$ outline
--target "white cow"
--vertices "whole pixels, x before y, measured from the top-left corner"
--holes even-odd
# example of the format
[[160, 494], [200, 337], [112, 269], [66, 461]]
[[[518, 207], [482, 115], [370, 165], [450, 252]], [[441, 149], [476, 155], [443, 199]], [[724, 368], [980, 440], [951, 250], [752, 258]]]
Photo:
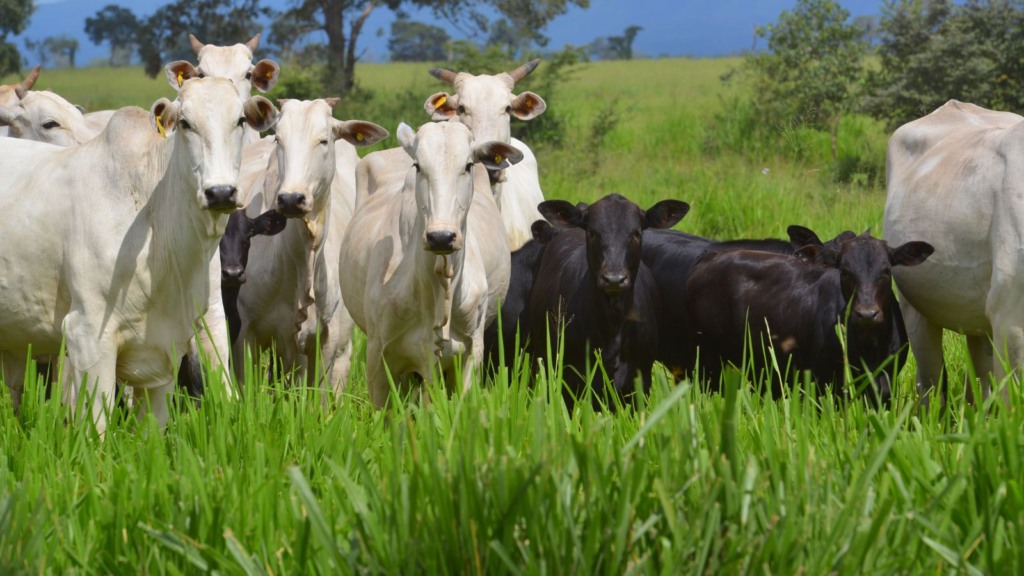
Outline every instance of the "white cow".
[[[389, 132], [375, 124], [358, 120], [340, 121], [333, 118], [332, 109], [338, 98], [310, 101], [282, 100], [280, 118], [275, 128], [274, 148], [247, 210], [253, 216], [274, 209], [291, 220], [282, 233], [252, 236], [245, 281], [239, 289], [237, 306], [242, 327], [234, 358], [243, 358], [241, 346], [266, 349], [274, 348], [285, 369], [298, 368], [306, 372], [310, 387], [319, 383], [326, 389], [330, 385], [338, 396], [347, 380], [350, 364], [353, 321], [342, 300], [338, 269], [343, 235], [351, 219], [355, 188], [336, 177], [335, 140], [343, 139], [360, 146], [371, 145], [386, 137]], [[319, 357], [323, 371], [319, 374], [306, 369]]]
[[[277, 110], [263, 97], [250, 98], [243, 107], [232, 84], [226, 80], [210, 78], [184, 81], [177, 100], [158, 99], [149, 113], [134, 107], [119, 110], [103, 133], [80, 147], [63, 148], [35, 142], [0, 141], [0, 200], [6, 223], [0, 230], [0, 343], [8, 385], [17, 384], [15, 360], [25, 358], [29, 346], [33, 354], [52, 355], [67, 345], [65, 399], [80, 416], [88, 410], [98, 430], [105, 430], [107, 413], [113, 405], [115, 382], [129, 384], [162, 425], [167, 419], [167, 396], [173, 387], [172, 373], [192, 333], [193, 324], [209, 297], [209, 264], [229, 216], [239, 203], [236, 191], [244, 125], [266, 130], [277, 119]], [[178, 67], [187, 77], [196, 76], [194, 67]]]
[[397, 379], [414, 375], [430, 380], [438, 358], [450, 386], [457, 358], [461, 353], [462, 389], [466, 391], [482, 358], [484, 328], [495, 315], [508, 287], [510, 260], [506, 236], [494, 231], [502, 229], [501, 216], [488, 189], [487, 172], [478, 163], [496, 171], [520, 160], [523, 153], [500, 141], [477, 144], [468, 128], [458, 122], [428, 123], [415, 132], [403, 123], [396, 134], [405, 152], [414, 160], [401, 190], [376, 190], [357, 210], [344, 239], [340, 268], [342, 293], [354, 319], [367, 336], [367, 376], [370, 398], [377, 407], [385, 407], [389, 394], [388, 372]]
[[0, 126], [6, 127], [10, 137], [49, 143], [61, 146], [72, 146], [80, 144], [91, 139], [96, 134], [87, 124], [80, 109], [55, 93], [48, 91], [30, 91], [19, 88], [14, 92], [18, 99], [13, 105], [0, 105]]
[[[507, 169], [490, 172], [492, 191], [497, 203], [508, 237], [510, 250], [516, 250], [532, 238], [531, 226], [534, 221], [544, 218], [536, 208], [545, 199], [539, 183], [537, 160], [525, 143], [511, 137], [511, 117], [529, 121], [546, 111], [546, 104], [541, 97], [531, 92], [513, 94], [515, 83], [526, 77], [541, 61], [534, 60], [509, 72], [495, 75], [475, 75], [434, 68], [429, 73], [455, 87], [455, 94], [440, 92], [429, 97], [423, 106], [434, 120], [458, 119], [471, 129], [477, 141], [497, 141], [513, 145], [524, 155], [522, 161]], [[357, 205], [373, 190], [398, 187], [410, 164], [409, 157], [397, 149], [378, 153], [359, 167]]]
[[912, 350], [917, 362], [917, 384], [924, 403], [928, 402], [932, 388], [940, 382], [943, 367], [942, 334], [944, 328], [965, 334], [976, 373], [980, 376], [985, 397], [989, 392], [989, 371], [999, 379], [1006, 374], [1002, 362], [993, 362], [993, 341], [1000, 358], [1016, 370], [1024, 366], [1024, 243], [1024, 118], [1016, 114], [994, 111], [952, 100], [930, 114], [899, 127], [890, 139], [887, 151], [887, 198], [884, 222], [884, 238], [892, 246], [912, 239], [926, 241], [935, 247], [934, 255], [921, 266], [893, 268]]
[[[38, 78], [42, 66], [38, 65], [32, 69], [26, 78], [19, 82], [5, 85], [0, 85], [0, 106], [10, 107], [16, 105], [21, 99], [19, 91], [26, 91], [30, 90]], [[8, 128], [5, 126], [0, 126], [0, 137], [8, 135]]]

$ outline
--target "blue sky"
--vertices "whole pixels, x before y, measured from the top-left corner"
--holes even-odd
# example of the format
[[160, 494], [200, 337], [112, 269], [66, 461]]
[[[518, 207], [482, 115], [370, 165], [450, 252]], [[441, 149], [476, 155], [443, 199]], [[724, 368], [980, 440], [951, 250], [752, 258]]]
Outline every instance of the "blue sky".
[[[573, 9], [550, 24], [545, 33], [551, 38], [550, 48], [560, 48], [566, 44], [583, 45], [598, 37], [620, 35], [627, 26], [637, 25], [643, 28], [634, 41], [634, 51], [645, 56], [719, 56], [750, 49], [753, 44], [753, 30], [755, 26], [773, 22], [781, 11], [792, 8], [796, 0], [596, 0], [592, 0], [590, 9]], [[23, 39], [41, 40], [46, 37], [67, 34], [80, 39], [79, 65], [108, 56], [109, 48], [92, 44], [84, 34], [84, 20], [111, 2], [129, 8], [141, 17], [150, 15], [169, 0], [36, 0], [37, 8], [27, 30], [14, 41], [25, 55]], [[387, 55], [386, 45], [393, 15], [388, 9], [378, 8], [370, 18], [359, 40], [359, 50], [365, 50], [369, 59], [384, 59]], [[881, 13], [882, 0], [839, 0], [854, 17]], [[263, 0], [266, 5], [282, 10], [291, 3], [287, 0]], [[413, 13], [413, 19], [434, 22], [429, 12]], [[463, 35], [442, 23], [436, 23], [447, 28], [454, 39]]]

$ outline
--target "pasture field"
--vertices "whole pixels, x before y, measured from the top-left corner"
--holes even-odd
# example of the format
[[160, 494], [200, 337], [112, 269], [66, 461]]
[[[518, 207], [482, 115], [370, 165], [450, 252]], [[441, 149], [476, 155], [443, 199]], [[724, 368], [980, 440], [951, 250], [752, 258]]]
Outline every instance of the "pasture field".
[[[388, 413], [376, 412], [366, 398], [362, 341], [357, 339], [351, 386], [341, 404], [322, 410], [316, 392], [279, 385], [247, 386], [237, 402], [210, 393], [199, 407], [180, 396], [165, 432], [132, 417], [116, 416], [102, 440], [85, 425], [67, 425], [59, 402], [44, 400], [45, 386], [29, 377], [21, 413], [14, 415], [6, 390], [0, 396], [0, 574], [333, 574], [337, 573], [472, 574], [1005, 574], [1024, 573], [1024, 423], [1019, 386], [1012, 386], [1010, 407], [991, 402], [977, 409], [963, 406], [963, 386], [953, 386], [949, 409], [917, 410], [910, 366], [902, 372], [890, 410], [874, 410], [855, 400], [797, 394], [778, 400], [763, 397], [732, 372], [722, 394], [705, 394], [692, 381], [676, 385], [658, 370], [651, 395], [636, 406], [595, 414], [584, 401], [570, 417], [559, 398], [559, 365], [544, 366], [531, 387], [521, 366], [503, 367], [465, 395], [433, 390], [429, 405], [400, 403]], [[677, 228], [720, 238], [782, 236], [788, 224], [804, 224], [828, 238], [845, 229], [880, 231], [885, 192], [870, 175], [837, 185], [829, 175], [827, 137], [780, 126], [777, 146], [738, 141], [743, 133], [730, 124], [737, 89], [718, 80], [738, 59], [591, 63], [575, 73], [547, 103], [563, 112], [566, 134], [561, 145], [537, 150], [546, 197], [588, 202], [617, 191], [645, 207], [669, 196], [690, 202], [692, 210]], [[149, 80], [138, 69], [44, 71], [39, 83], [90, 109], [131, 104], [145, 106], [172, 92], [163, 79]], [[419, 94], [402, 117], [359, 116], [389, 128], [426, 121], [421, 102], [444, 87], [426, 74], [426, 65], [361, 65], [359, 82], [373, 93], [372, 102], [342, 102], [338, 114], [393, 108], [387, 94]], [[839, 144], [881, 156], [887, 134], [867, 118], [846, 119]], [[949, 339], [953, 382], [966, 373], [963, 347]], [[259, 381], [262, 363], [249, 361], [247, 367]]]

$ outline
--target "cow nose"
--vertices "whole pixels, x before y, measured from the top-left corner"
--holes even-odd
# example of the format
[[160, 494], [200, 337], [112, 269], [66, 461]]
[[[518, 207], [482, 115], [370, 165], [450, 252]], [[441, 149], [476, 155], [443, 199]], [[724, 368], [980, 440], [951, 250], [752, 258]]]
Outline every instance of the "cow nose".
[[449, 231], [431, 231], [426, 234], [426, 241], [428, 250], [432, 252], [438, 252], [443, 253], [448, 252], [452, 252], [456, 236], [455, 232]]
[[287, 216], [300, 216], [305, 214], [306, 210], [306, 200], [304, 195], [300, 193], [279, 193], [277, 199], [277, 206], [279, 211]]
[[606, 284], [613, 286], [622, 286], [626, 283], [627, 279], [627, 275], [623, 272], [615, 272], [613, 273], [607, 273], [603, 274], [603, 278]]
[[230, 265], [222, 267], [222, 279], [226, 282], [232, 284], [241, 284], [245, 282], [245, 270], [243, 266], [239, 265]]
[[232, 211], [237, 208], [236, 200], [237, 188], [234, 186], [215, 186], [203, 190], [207, 201], [207, 207], [212, 210], [228, 211]]
[[880, 310], [874, 306], [869, 308], [859, 308], [855, 310], [856, 319], [861, 322], [869, 323], [878, 321], [880, 316]]

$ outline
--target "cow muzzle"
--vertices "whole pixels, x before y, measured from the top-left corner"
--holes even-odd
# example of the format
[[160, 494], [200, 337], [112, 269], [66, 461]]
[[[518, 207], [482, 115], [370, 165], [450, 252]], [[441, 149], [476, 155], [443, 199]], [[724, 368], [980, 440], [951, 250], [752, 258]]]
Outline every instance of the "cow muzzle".
[[873, 305], [871, 306], [855, 306], [851, 313], [851, 320], [859, 325], [870, 326], [880, 325], [884, 320], [884, 315], [880, 307]]
[[237, 197], [237, 188], [234, 186], [214, 186], [204, 190], [204, 195], [206, 199], [206, 208], [212, 211], [221, 212], [231, 212], [238, 208]]
[[598, 279], [598, 286], [606, 295], [613, 296], [619, 296], [630, 286], [629, 275], [621, 271], [615, 272], [603, 272]]
[[231, 286], [238, 286], [245, 283], [246, 279], [244, 266], [239, 265], [222, 266], [222, 283]]
[[461, 242], [457, 233], [449, 230], [436, 230], [426, 232], [425, 237], [425, 246], [426, 250], [439, 255], [447, 255], [461, 248]]
[[277, 195], [277, 210], [286, 217], [293, 218], [299, 218], [303, 217], [310, 211], [310, 207], [305, 195], [301, 193], [286, 193], [282, 192]]

